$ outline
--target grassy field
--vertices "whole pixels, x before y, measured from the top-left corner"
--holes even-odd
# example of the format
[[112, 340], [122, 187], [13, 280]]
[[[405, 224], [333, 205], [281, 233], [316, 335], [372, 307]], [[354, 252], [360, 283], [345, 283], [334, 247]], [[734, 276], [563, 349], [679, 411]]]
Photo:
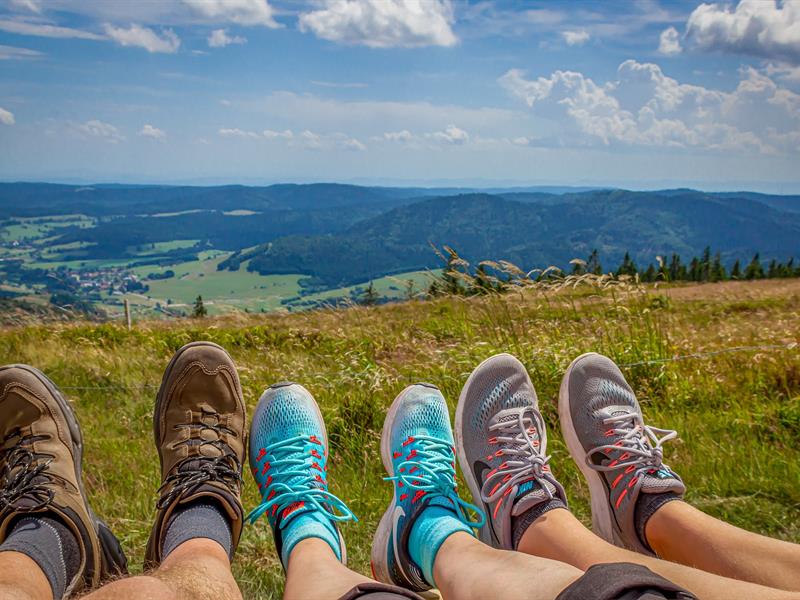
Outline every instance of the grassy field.
[[[800, 343], [800, 280], [750, 282], [738, 282], [662, 290], [618, 287], [603, 291], [584, 288], [558, 292], [529, 291], [481, 299], [446, 298], [430, 301], [280, 315], [239, 315], [212, 319], [138, 323], [131, 333], [113, 324], [54, 324], [0, 329], [0, 362], [28, 362], [44, 370], [65, 390], [75, 405], [84, 430], [86, 482], [94, 506], [120, 536], [134, 570], [139, 570], [159, 485], [157, 456], [152, 444], [151, 413], [157, 385], [171, 354], [185, 342], [207, 338], [226, 347], [238, 363], [247, 404], [251, 411], [264, 387], [287, 378], [305, 384], [315, 395], [325, 416], [332, 447], [331, 490], [347, 501], [361, 521], [343, 526], [350, 566], [366, 574], [373, 531], [391, 496], [379, 460], [379, 437], [385, 410], [399, 391], [411, 382], [428, 381], [439, 385], [452, 408], [471, 369], [488, 356], [505, 350], [519, 356], [531, 373], [548, 427], [553, 468], [568, 492], [573, 511], [589, 523], [588, 490], [561, 441], [556, 408], [558, 386], [564, 369], [577, 354], [592, 350], [607, 354], [623, 365], [747, 345]], [[682, 438], [666, 447], [667, 460], [688, 483], [688, 500], [701, 509], [744, 528], [800, 543], [800, 345], [780, 349], [735, 352], [669, 362], [623, 367], [652, 425], [678, 429]], [[266, 522], [246, 528], [233, 568], [246, 598], [279, 598], [282, 590], [282, 573]], [[246, 479], [245, 507], [250, 510], [259, 501], [252, 480]]]

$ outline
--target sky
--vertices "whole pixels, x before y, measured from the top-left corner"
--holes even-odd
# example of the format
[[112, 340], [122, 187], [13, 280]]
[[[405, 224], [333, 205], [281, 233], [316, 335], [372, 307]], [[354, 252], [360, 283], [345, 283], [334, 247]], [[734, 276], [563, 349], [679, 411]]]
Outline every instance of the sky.
[[653, 0], [603, 2], [414, 0], [0, 0], [0, 180], [209, 184], [329, 181], [390, 185], [609, 185], [639, 189], [678, 187], [800, 193], [800, 0], [745, 0], [729, 3]]

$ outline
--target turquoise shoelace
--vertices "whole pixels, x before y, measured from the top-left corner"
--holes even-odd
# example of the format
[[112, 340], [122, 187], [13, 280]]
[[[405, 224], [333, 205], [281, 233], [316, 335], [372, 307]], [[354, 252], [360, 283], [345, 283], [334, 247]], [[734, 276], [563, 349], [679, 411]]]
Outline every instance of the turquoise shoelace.
[[[485, 522], [485, 516], [482, 510], [476, 506], [461, 499], [456, 492], [455, 470], [454, 463], [455, 459], [451, 443], [429, 436], [413, 436], [413, 440], [419, 444], [416, 450], [416, 455], [403, 461], [396, 466], [394, 476], [386, 477], [387, 481], [400, 481], [406, 487], [413, 490], [421, 490], [427, 493], [441, 496], [451, 501], [460, 520], [470, 528], [481, 528]], [[478, 519], [473, 522], [466, 516], [468, 511], [477, 515]]]
[[[332, 521], [339, 522], [351, 520], [358, 521], [354, 514], [341, 499], [320, 487], [309, 459], [314, 460], [309, 451], [321, 447], [312, 441], [309, 436], [296, 436], [265, 447], [266, 454], [273, 457], [270, 464], [271, 483], [262, 495], [262, 502], [247, 515], [247, 521], [252, 524], [265, 514], [277, 507], [275, 513], [280, 514], [288, 508], [300, 502], [305, 503], [305, 508], [310, 507], [321, 512]], [[267, 500], [268, 490], [276, 492], [271, 499]]]

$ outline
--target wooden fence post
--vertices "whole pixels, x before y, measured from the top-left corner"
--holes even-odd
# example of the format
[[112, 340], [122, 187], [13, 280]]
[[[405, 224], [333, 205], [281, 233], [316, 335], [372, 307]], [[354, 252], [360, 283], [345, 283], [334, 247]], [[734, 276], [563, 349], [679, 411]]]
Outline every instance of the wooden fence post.
[[124, 305], [125, 317], [128, 331], [130, 331], [132, 327], [130, 308], [129, 301], [126, 297], [124, 300]]

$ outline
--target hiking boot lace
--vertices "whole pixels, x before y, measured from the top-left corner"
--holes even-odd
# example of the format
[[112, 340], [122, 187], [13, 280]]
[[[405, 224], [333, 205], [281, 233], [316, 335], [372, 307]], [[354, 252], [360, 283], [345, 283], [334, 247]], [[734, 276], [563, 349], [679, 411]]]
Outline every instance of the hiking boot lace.
[[[494, 502], [508, 493], [515, 486], [532, 480], [537, 483], [550, 499], [554, 498], [550, 486], [545, 484], [545, 474], [551, 470], [548, 464], [551, 457], [542, 454], [541, 449], [546, 447], [547, 441], [546, 428], [540, 411], [527, 406], [521, 408], [514, 419], [496, 423], [489, 427], [489, 432], [497, 434], [490, 438], [490, 445], [500, 445], [494, 456], [508, 456], [499, 467], [490, 471], [481, 489], [481, 499], [488, 504]], [[538, 440], [533, 437], [538, 434]]]
[[[235, 432], [219, 423], [219, 413], [203, 408], [201, 418], [193, 422], [174, 425], [176, 429], [196, 430], [199, 438], [192, 437], [180, 443], [196, 448], [197, 452], [192, 454], [182, 461], [164, 481], [158, 493], [162, 494], [157, 504], [157, 509], [163, 509], [175, 500], [191, 493], [204, 483], [218, 481], [230, 489], [239, 489], [243, 482], [241, 474], [241, 463], [228, 444], [222, 439], [223, 435], [236, 436]], [[222, 453], [219, 457], [204, 457], [199, 452], [203, 446], [213, 446]], [[216, 439], [207, 440], [202, 438], [204, 430], [216, 433]], [[194, 460], [198, 465], [191, 465]]]
[[[407, 455], [405, 460], [398, 464], [394, 476], [383, 478], [388, 481], [398, 481], [415, 492], [412, 503], [417, 501], [427, 494], [439, 495], [449, 500], [455, 506], [459, 519], [471, 528], [481, 528], [485, 522], [485, 515], [478, 507], [461, 499], [457, 493], [457, 484], [455, 480], [455, 453], [453, 447], [449, 442], [428, 436], [421, 435], [409, 437], [405, 444], [418, 441], [418, 447]], [[479, 518], [471, 522], [467, 516], [467, 511], [474, 513]]]
[[320, 456], [318, 449], [323, 444], [314, 436], [295, 436], [266, 446], [261, 453], [262, 458], [271, 454], [272, 460], [263, 464], [263, 474], [270, 473], [269, 485], [265, 486], [261, 503], [248, 514], [247, 519], [250, 524], [255, 523], [260, 517], [269, 512], [271, 516], [290, 517], [300, 508], [315, 508], [332, 521], [339, 522], [350, 520], [358, 520], [345, 503], [325, 488], [327, 484], [323, 477], [324, 471], [315, 459]]
[[[675, 430], [662, 429], [645, 425], [642, 416], [637, 413], [625, 413], [603, 419], [603, 424], [610, 427], [605, 433], [605, 437], [618, 439], [612, 444], [602, 445], [592, 449], [586, 454], [586, 464], [595, 470], [605, 472], [627, 467], [635, 467], [637, 472], [642, 470], [659, 469], [663, 463], [663, 451], [662, 444], [676, 438], [678, 434]], [[604, 465], [592, 463], [592, 456], [599, 452], [607, 454], [613, 451], [621, 451], [620, 457]]]
[[[47, 439], [44, 435], [23, 434], [17, 429], [8, 434], [3, 440], [0, 455], [3, 467], [0, 477], [2, 488], [0, 492], [0, 511], [10, 507], [20, 512], [38, 511], [47, 506], [54, 498], [55, 491], [45, 485], [50, 482], [46, 472], [54, 457], [34, 453], [31, 448], [34, 442]], [[32, 500], [34, 504], [26, 505], [19, 502], [26, 498]], [[8, 444], [15, 438], [20, 438], [12, 445]]]

